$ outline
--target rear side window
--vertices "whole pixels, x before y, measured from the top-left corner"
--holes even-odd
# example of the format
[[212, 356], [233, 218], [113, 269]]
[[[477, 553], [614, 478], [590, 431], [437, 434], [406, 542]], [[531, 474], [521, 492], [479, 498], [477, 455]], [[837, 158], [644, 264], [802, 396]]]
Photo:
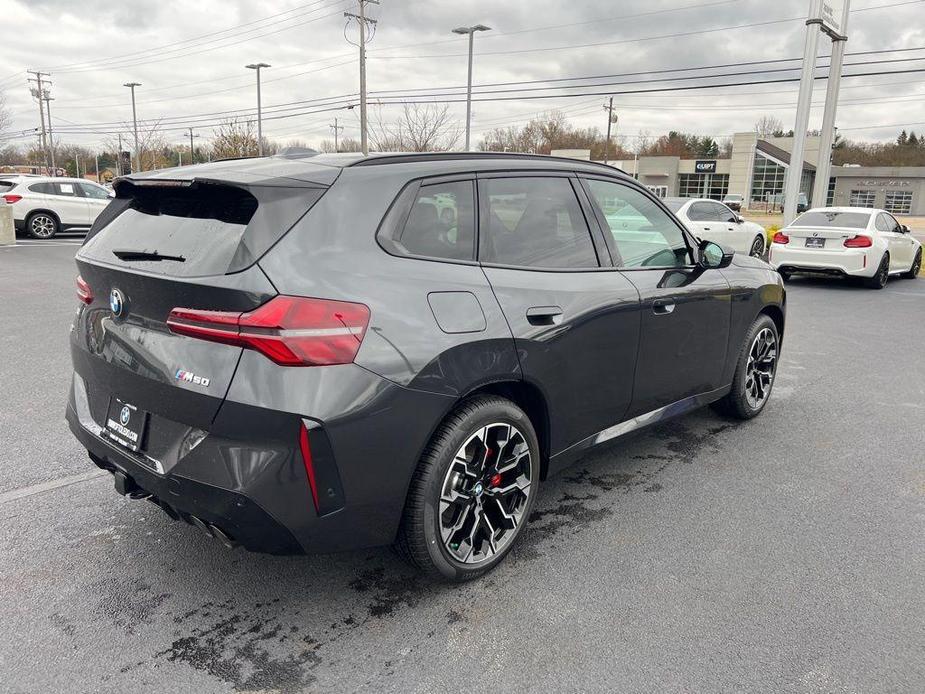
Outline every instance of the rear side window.
[[42, 182], [38, 183], [34, 183], [27, 188], [31, 192], [41, 194], [56, 194], [54, 183], [48, 182]]
[[458, 181], [420, 186], [409, 215], [397, 241], [403, 252], [412, 255], [455, 260], [473, 260], [475, 243], [473, 186], [471, 181]]
[[[321, 196], [325, 190], [312, 188], [255, 187], [251, 190], [228, 185], [209, 183], [183, 187], [143, 187], [126, 184], [119, 189], [118, 206], [125, 206], [124, 210], [87, 239], [80, 252], [82, 258], [152, 273], [181, 277], [218, 275], [238, 271], [251, 265], [291, 228]], [[156, 252], [162, 256], [171, 256], [183, 260], [120, 259], [114, 251]]]
[[691, 205], [688, 211], [688, 218], [693, 221], [719, 221], [714, 209], [712, 205], [702, 202], [696, 202]]
[[480, 182], [480, 196], [486, 200], [486, 217], [480, 227], [480, 261], [511, 266], [555, 269], [572, 268], [595, 268], [599, 266], [589, 229], [569, 178], [524, 177], [487, 179]]

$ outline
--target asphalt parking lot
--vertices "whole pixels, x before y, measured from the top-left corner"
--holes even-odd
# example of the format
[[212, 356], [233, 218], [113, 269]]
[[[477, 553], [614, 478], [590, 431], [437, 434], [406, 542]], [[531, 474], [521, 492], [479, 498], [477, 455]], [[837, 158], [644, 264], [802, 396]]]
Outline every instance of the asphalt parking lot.
[[762, 417], [737, 425], [705, 410], [601, 448], [544, 486], [528, 533], [506, 562], [482, 580], [460, 587], [425, 583], [386, 549], [323, 557], [277, 558], [227, 550], [189, 526], [172, 522], [154, 505], [117, 496], [110, 475], [96, 471], [67, 429], [63, 416], [70, 371], [66, 332], [75, 306], [73, 257], [78, 237], [0, 249], [0, 383], [0, 692], [248, 691], [659, 691], [925, 692], [925, 358], [925, 280], [893, 280], [880, 292], [833, 280], [796, 279], [788, 284], [788, 320], [775, 392]]

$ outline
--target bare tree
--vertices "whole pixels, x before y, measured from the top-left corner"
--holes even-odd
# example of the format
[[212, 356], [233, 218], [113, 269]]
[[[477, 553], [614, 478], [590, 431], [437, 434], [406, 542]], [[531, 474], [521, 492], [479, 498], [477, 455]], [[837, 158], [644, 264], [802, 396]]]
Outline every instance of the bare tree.
[[212, 156], [217, 159], [258, 156], [258, 146], [255, 123], [253, 121], [234, 118], [224, 122], [217, 128], [213, 130]]
[[11, 121], [11, 118], [8, 110], [6, 106], [5, 94], [0, 90], [0, 135], [2, 135], [9, 126]]
[[783, 131], [783, 124], [781, 120], [775, 116], [765, 115], [758, 119], [753, 128], [760, 138], [767, 138], [772, 137]]
[[[448, 105], [426, 104], [414, 104], [404, 103], [398, 120], [386, 123], [382, 117], [381, 105], [376, 111], [375, 116], [371, 119], [369, 135], [375, 148], [379, 151], [409, 151], [413, 152], [444, 151], [452, 149], [460, 138], [460, 129], [451, 116]], [[345, 151], [345, 146], [340, 146], [341, 151]]]

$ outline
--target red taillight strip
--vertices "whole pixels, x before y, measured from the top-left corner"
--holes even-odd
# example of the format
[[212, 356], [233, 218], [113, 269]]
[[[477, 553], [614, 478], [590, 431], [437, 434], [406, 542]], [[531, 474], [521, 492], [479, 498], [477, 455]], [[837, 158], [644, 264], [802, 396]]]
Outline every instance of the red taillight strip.
[[843, 243], [844, 247], [849, 248], [867, 248], [872, 246], [873, 242], [870, 237], [863, 235], [856, 235], [847, 239]]
[[317, 513], [319, 507], [318, 498], [313, 461], [311, 452], [308, 429], [303, 421], [300, 428], [300, 432], [299, 443], [304, 466], [306, 471], [313, 502]]
[[89, 305], [93, 300], [93, 294], [87, 282], [79, 274], [76, 278], [77, 292], [77, 298], [83, 303]]
[[787, 235], [779, 231], [774, 234], [772, 238], [772, 243], [783, 244], [788, 244], [790, 239], [788, 235]]
[[5, 194], [1, 196], [7, 204], [13, 204], [21, 200], [23, 196], [14, 194]]

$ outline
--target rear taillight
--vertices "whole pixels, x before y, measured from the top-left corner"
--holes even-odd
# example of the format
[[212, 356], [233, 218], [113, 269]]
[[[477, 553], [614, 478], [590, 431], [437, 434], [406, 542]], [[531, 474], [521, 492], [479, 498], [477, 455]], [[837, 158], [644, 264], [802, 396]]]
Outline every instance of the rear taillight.
[[7, 204], [14, 204], [22, 199], [22, 195], [10, 194], [5, 194], [1, 196]]
[[845, 240], [843, 245], [847, 248], [864, 248], [873, 246], [871, 237], [860, 235], [856, 235]]
[[355, 359], [369, 323], [369, 310], [365, 305], [331, 300], [286, 296], [278, 296], [250, 312], [242, 313], [176, 308], [171, 311], [167, 321], [168, 328], [174, 333], [226, 344], [235, 345], [259, 351], [277, 364], [288, 366], [305, 366], [330, 365], [351, 363]]
[[93, 300], [93, 295], [89, 285], [79, 274], [76, 278], [76, 286], [77, 298], [83, 303], [89, 305]]
[[788, 244], [790, 239], [787, 235], [779, 231], [774, 234], [772, 238], [772, 243], [783, 244]]

